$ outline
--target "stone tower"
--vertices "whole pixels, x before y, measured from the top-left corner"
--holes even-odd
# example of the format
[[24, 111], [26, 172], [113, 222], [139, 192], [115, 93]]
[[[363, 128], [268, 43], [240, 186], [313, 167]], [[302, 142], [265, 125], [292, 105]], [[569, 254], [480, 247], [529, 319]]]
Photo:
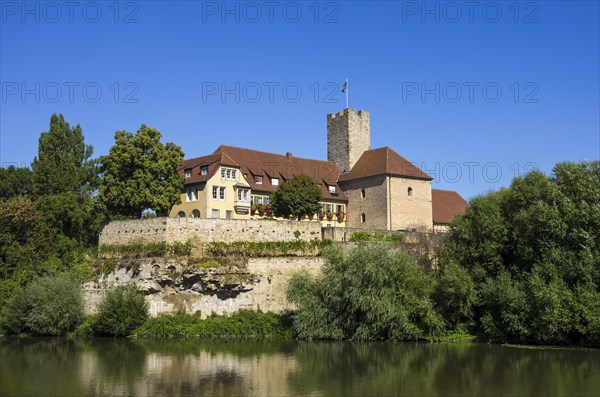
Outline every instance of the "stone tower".
[[347, 108], [340, 112], [327, 115], [327, 157], [329, 161], [335, 162], [342, 173], [347, 172], [351, 169], [365, 151], [370, 150], [370, 114], [364, 110], [356, 110]]

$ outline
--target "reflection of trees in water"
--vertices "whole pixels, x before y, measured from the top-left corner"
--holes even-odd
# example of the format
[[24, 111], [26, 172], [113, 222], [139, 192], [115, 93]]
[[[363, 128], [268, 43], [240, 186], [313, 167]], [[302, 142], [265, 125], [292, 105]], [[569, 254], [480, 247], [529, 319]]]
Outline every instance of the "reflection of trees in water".
[[426, 396], [543, 395], [597, 395], [600, 388], [600, 380], [594, 377], [600, 370], [600, 355], [598, 351], [567, 350], [528, 350], [478, 344], [392, 343], [300, 343], [294, 354], [300, 370], [287, 376], [291, 394], [304, 395], [315, 393], [327, 395], [415, 395]]
[[596, 396], [600, 387], [600, 350], [531, 350], [479, 344], [393, 343], [338, 343], [282, 341], [238, 341], [95, 339], [89, 342], [75, 342], [64, 339], [38, 339], [5, 339], [0, 341], [0, 395], [20, 396], [47, 395], [75, 396], [86, 395], [147, 395], [186, 396], [209, 395], [396, 395], [439, 396], [532, 395]]
[[[72, 358], [78, 356], [80, 349], [76, 343], [60, 338], [53, 339], [45, 338], [34, 338], [24, 339], [9, 338], [0, 340], [0, 395], [12, 396], [61, 395], [83, 395], [79, 381], [76, 377], [65, 377], [64, 374], [76, 374], [78, 370], [78, 362]], [[56, 380], [65, 378], [62, 382]]]

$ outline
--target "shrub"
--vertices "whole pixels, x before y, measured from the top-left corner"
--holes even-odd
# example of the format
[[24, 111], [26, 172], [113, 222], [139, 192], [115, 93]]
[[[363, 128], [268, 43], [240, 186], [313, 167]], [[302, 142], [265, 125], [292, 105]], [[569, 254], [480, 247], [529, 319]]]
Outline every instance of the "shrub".
[[391, 251], [383, 244], [361, 244], [347, 252], [338, 247], [327, 251], [325, 255], [326, 262], [321, 276], [315, 278], [305, 273], [296, 274], [290, 281], [287, 292], [287, 298], [299, 308], [292, 316], [294, 329], [300, 338], [311, 339], [347, 339], [363, 341], [370, 340], [408, 340], [435, 339], [441, 336], [444, 326], [443, 318], [435, 311], [431, 296], [434, 286], [433, 277], [428, 271], [419, 267], [411, 257], [400, 251]]
[[191, 315], [181, 313], [174, 315], [162, 315], [154, 318], [150, 318], [139, 328], [134, 333], [139, 337], [174, 337], [225, 338], [279, 338], [292, 336], [291, 330], [284, 315], [279, 315], [274, 313], [250, 310], [241, 310], [233, 314], [220, 316], [214, 314], [203, 320], [199, 313]]
[[97, 331], [102, 334], [113, 336], [127, 336], [136, 328], [143, 324], [148, 316], [148, 306], [143, 295], [134, 284], [129, 284], [125, 286], [120, 286], [107, 292], [107, 293], [99, 305], [97, 319]]
[[86, 316], [82, 322], [77, 326], [70, 336], [74, 338], [89, 338], [94, 336], [95, 330], [97, 326], [97, 320], [96, 316]]
[[3, 311], [4, 327], [8, 334], [19, 334], [23, 333], [54, 336], [63, 335], [72, 330], [83, 320], [83, 301], [79, 283], [72, 277], [68, 275], [58, 275], [37, 279], [26, 287], [17, 290], [8, 301]]

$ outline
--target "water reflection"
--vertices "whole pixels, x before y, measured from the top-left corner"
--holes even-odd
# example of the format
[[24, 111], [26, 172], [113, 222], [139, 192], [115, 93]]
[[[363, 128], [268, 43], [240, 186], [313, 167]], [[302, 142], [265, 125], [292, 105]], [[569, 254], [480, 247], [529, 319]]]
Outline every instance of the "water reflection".
[[3, 339], [0, 343], [0, 396], [35, 396], [39, 395], [70, 396], [92, 395], [101, 396], [149, 396], [156, 395], [179, 396], [218, 395], [229, 396], [301, 395], [328, 396], [400, 395], [409, 396], [600, 396], [600, 350], [532, 350], [474, 344], [399, 344], [377, 343], [364, 344], [281, 341], [200, 341], [95, 339], [88, 342], [76, 342], [63, 339]]

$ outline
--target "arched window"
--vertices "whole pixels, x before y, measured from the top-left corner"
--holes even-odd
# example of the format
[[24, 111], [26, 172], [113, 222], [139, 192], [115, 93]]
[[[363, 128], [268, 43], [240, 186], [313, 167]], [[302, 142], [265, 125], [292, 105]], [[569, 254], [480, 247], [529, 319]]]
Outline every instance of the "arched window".
[[361, 189], [361, 198], [365, 198], [366, 196], [366, 194], [365, 189]]
[[186, 217], [186, 213], [184, 211], [180, 211], [177, 213], [177, 217], [181, 217], [184, 218]]
[[194, 218], [200, 218], [200, 211], [198, 209], [194, 209], [191, 213], [191, 217]]
[[408, 192], [408, 196], [412, 196], [413, 191], [412, 187], [408, 187], [407, 194]]
[[362, 213], [361, 216], [361, 223], [365, 223], [366, 222], [366, 218], [365, 213]]

